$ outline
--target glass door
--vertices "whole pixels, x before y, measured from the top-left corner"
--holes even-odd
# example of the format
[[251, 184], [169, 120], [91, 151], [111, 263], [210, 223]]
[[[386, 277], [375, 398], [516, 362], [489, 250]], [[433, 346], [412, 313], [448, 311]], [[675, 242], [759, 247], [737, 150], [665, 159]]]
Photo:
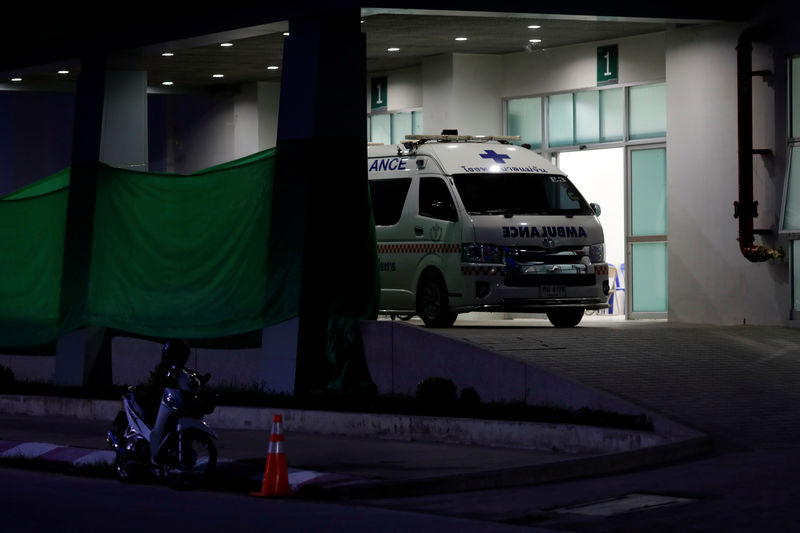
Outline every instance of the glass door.
[[633, 318], [666, 318], [668, 308], [667, 293], [668, 276], [667, 251], [666, 167], [666, 148], [665, 144], [651, 145], [628, 147], [628, 220], [626, 238], [628, 253], [626, 280], [628, 304], [628, 317]]

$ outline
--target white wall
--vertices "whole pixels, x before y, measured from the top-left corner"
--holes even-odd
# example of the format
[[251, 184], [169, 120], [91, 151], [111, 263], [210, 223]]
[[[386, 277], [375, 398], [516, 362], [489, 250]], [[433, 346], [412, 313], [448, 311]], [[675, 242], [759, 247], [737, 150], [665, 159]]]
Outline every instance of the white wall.
[[596, 76], [597, 47], [608, 44], [618, 44], [619, 56], [619, 84], [638, 82], [659, 81], [664, 79], [664, 55], [665, 33], [656, 33], [642, 36], [528, 52], [520, 52], [502, 56], [503, 75], [502, 94], [504, 98], [531, 96], [596, 87], [597, 83]]
[[460, 134], [501, 135], [503, 126], [501, 93], [502, 73], [502, 64], [495, 55], [453, 54], [453, 121]]
[[276, 146], [277, 142], [278, 117], [280, 93], [280, 82], [258, 82], [258, 152]]
[[[743, 27], [721, 25], [710, 27], [677, 29], [667, 32], [666, 47], [667, 111], [667, 174], [669, 301], [668, 320], [679, 322], [729, 324], [782, 324], [788, 312], [788, 263], [750, 263], [740, 254], [737, 240], [739, 223], [733, 216], [733, 203], [738, 197], [738, 166], [736, 64], [736, 44]], [[760, 217], [755, 220], [756, 227], [774, 227], [777, 222], [774, 195], [775, 188], [780, 186], [780, 178], [766, 176], [762, 167], [757, 189]], [[773, 136], [765, 133], [765, 127], [758, 126], [754, 140], [756, 147], [772, 148]], [[754, 103], [754, 115], [772, 113], [767, 94]]]
[[453, 81], [453, 61], [451, 55], [440, 55], [423, 59], [423, 79], [422, 90], [425, 133], [439, 134], [443, 129], [450, 129], [456, 127], [453, 123], [453, 107], [452, 103]]

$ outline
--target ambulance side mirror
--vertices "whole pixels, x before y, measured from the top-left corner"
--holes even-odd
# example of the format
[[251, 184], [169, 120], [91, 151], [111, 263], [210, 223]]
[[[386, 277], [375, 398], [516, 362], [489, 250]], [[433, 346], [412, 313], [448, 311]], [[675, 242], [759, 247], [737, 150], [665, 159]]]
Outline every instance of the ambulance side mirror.
[[599, 204], [595, 203], [591, 203], [590, 206], [594, 212], [596, 217], [597, 216], [599, 217], [601, 214], [601, 208]]

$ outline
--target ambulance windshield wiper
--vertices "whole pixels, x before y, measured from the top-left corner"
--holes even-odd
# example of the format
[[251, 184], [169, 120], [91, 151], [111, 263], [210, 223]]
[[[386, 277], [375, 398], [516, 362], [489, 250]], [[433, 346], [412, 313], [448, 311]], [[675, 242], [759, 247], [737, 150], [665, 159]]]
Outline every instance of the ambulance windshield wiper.
[[536, 210], [519, 207], [514, 208], [489, 209], [477, 211], [471, 211], [470, 214], [477, 215], [496, 215], [500, 214], [508, 216], [511, 216], [515, 214], [545, 214]]

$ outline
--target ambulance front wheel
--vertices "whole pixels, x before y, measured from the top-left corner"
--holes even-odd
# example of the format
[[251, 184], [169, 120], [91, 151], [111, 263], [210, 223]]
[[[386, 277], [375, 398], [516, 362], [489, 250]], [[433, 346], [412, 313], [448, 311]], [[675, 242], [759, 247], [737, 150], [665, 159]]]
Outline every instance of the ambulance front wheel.
[[553, 326], [563, 328], [574, 327], [580, 322], [584, 314], [584, 310], [580, 308], [567, 308], [565, 309], [558, 309], [546, 312], [546, 315]]
[[457, 317], [457, 313], [450, 311], [447, 289], [444, 281], [439, 273], [428, 273], [423, 275], [419, 282], [417, 292], [417, 313], [427, 327], [438, 327], [440, 328], [452, 326]]

